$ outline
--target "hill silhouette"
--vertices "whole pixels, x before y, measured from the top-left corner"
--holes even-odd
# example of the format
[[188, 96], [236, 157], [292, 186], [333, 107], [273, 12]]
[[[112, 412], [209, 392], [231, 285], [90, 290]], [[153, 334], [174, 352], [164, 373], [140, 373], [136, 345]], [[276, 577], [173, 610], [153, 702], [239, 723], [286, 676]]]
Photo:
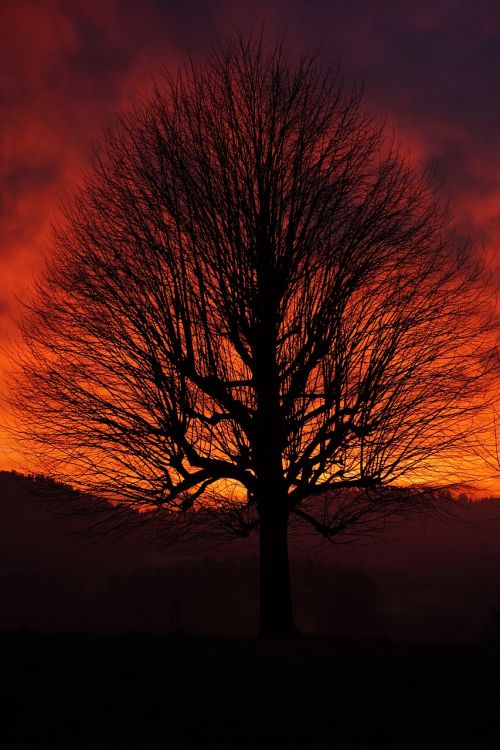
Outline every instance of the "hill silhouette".
[[[54, 486], [11, 472], [0, 472], [0, 630], [179, 632], [228, 635], [251, 635], [257, 631], [257, 561], [254, 545], [226, 544], [208, 552], [181, 552], [147, 541], [155, 536], [154, 524], [122, 508], [122, 523], [128, 522], [131, 530], [124, 538], [92, 534], [84, 530], [96, 521], [92, 515], [53, 513]], [[298, 624], [303, 631], [318, 634], [331, 633], [353, 637], [376, 636], [422, 640], [475, 640], [500, 633], [500, 510], [494, 501], [478, 501], [460, 510], [455, 519], [444, 521], [433, 518], [409, 521], [376, 543], [318, 548], [315, 537], [294, 537], [292, 548], [294, 596]], [[115, 511], [109, 506], [101, 506], [102, 516]], [[82, 504], [97, 502], [83, 497]]]

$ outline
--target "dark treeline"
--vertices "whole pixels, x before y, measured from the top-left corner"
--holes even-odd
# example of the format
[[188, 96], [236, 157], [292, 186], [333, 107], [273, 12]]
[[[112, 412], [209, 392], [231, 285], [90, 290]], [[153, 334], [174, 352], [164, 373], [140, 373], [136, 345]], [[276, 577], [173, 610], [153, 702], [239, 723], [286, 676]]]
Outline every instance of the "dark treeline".
[[[145, 546], [139, 533], [122, 540], [105, 537], [90, 542], [77, 534], [87, 521], [78, 516], [68, 520], [47, 511], [43, 482], [6, 472], [0, 474], [0, 630], [96, 631], [101, 632], [135, 631], [222, 635], [252, 635], [257, 632], [258, 570], [256, 551], [251, 544], [237, 548], [230, 545], [207, 552], [174, 555], [159, 546]], [[292, 541], [295, 616], [301, 631], [313, 634], [334, 634], [351, 637], [385, 637], [425, 640], [458, 641], [500, 637], [500, 511], [492, 501], [480, 501], [461, 513], [461, 519], [408, 523], [377, 544], [317, 549], [307, 537]]]

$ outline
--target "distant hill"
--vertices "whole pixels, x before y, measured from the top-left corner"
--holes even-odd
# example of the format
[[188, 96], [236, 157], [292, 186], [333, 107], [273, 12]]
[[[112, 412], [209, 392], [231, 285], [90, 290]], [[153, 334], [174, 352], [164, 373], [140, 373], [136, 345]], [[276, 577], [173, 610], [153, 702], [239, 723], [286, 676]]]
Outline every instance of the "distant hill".
[[83, 531], [90, 521], [84, 517], [64, 517], [49, 500], [48, 486], [13, 472], [0, 472], [0, 571], [63, 567], [67, 570], [86, 572], [110, 571], [131, 568], [138, 564], [141, 557], [132, 540], [120, 543], [96, 537], [86, 541]]
[[[155, 529], [138, 527], [123, 539], [91, 538], [84, 530], [92, 520], [78, 514], [70, 518], [51, 511], [50, 486], [13, 473], [0, 471], [0, 629], [102, 630], [109, 631], [127, 630], [182, 631], [248, 635], [255, 632], [258, 600], [256, 546], [224, 546], [211, 553], [174, 554], [163, 546], [144, 543]], [[457, 519], [444, 522], [433, 519], [408, 522], [377, 543], [318, 548], [318, 535], [311, 534], [292, 540], [294, 597], [298, 623], [307, 631], [355, 636], [382, 635], [399, 638], [460, 640], [500, 635], [500, 508], [495, 501], [478, 501], [461, 510]], [[132, 527], [139, 518], [130, 512]]]

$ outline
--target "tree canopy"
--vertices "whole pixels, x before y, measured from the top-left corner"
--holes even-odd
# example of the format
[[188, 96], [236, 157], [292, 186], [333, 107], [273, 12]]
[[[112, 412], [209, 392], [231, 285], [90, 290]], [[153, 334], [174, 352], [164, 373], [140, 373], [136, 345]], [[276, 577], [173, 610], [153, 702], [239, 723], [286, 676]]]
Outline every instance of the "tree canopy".
[[446, 206], [440, 199], [429, 170], [422, 175], [379, 120], [365, 109], [361, 89], [345, 87], [339, 66], [326, 67], [317, 54], [291, 61], [280, 41], [268, 47], [261, 38], [235, 38], [214, 43], [201, 63], [190, 61], [173, 76], [166, 72], [154, 88], [106, 134], [80, 188], [65, 199], [43, 273], [21, 324], [24, 337], [15, 393], [18, 429], [47, 472], [62, 480], [138, 508], [159, 508], [166, 515], [215, 520], [241, 536], [260, 531], [262, 631], [285, 632], [292, 624], [286, 537], [289, 521], [308, 523], [328, 539], [375, 528], [390, 516], [432, 504], [429, 493], [396, 490], [402, 483], [439, 483], [439, 474], [472, 429], [473, 417], [484, 405], [491, 315], [484, 269], [471, 247], [454, 239]]

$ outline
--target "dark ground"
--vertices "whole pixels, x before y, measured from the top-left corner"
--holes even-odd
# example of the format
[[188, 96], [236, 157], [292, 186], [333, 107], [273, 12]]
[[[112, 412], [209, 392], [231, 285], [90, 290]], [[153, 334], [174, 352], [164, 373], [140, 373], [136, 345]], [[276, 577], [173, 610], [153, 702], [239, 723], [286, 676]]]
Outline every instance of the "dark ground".
[[32, 480], [0, 472], [0, 750], [50, 748], [133, 748], [138, 750], [188, 748], [263, 748], [266, 739], [272, 748], [393, 750], [466, 747], [470, 750], [500, 747], [500, 502], [473, 503], [461, 522], [423, 521], [400, 528], [394, 538], [369, 546], [332, 549], [318, 556], [307, 539], [293, 544], [292, 576], [297, 624], [312, 635], [283, 642], [260, 641], [249, 637], [257, 632], [258, 592], [257, 560], [251, 553], [174, 558], [165, 550], [105, 538], [88, 544], [76, 532], [83, 521], [76, 516], [72, 533], [39, 499]]
[[498, 748], [500, 734], [500, 648], [497, 642], [460, 644], [416, 643], [375, 640], [350, 641], [332, 638], [301, 638], [283, 642], [253, 640], [129, 634], [120, 636], [8, 634], [0, 635], [0, 647], [4, 748], [121, 748], [261, 747], [264, 740], [273, 740], [273, 746], [312, 748], [446, 748], [451, 747]]
[[[0, 632], [126, 632], [245, 638], [256, 634], [258, 627], [258, 570], [256, 544], [218, 548], [210, 552], [176, 556], [167, 546], [146, 544], [142, 538], [93, 537], [83, 531], [89, 519], [78, 516], [63, 519], [49, 508], [35, 481], [6, 472], [0, 472]], [[500, 637], [500, 501], [472, 503], [460, 519], [443, 522], [428, 518], [404, 524], [376, 543], [318, 549], [316, 537], [291, 537], [293, 599], [296, 619], [301, 630], [315, 636], [448, 643], [482, 641], [485, 636]]]

